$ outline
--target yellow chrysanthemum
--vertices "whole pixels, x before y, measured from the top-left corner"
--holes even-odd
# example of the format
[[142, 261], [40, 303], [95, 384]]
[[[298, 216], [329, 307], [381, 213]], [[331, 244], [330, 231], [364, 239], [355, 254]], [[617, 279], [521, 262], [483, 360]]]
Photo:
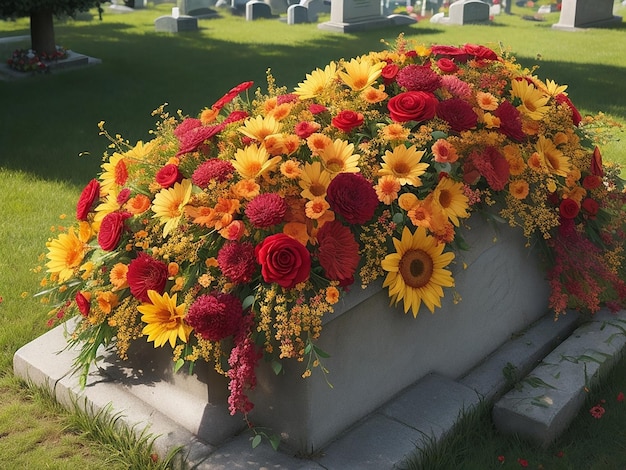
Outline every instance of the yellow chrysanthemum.
[[399, 123], [393, 123], [383, 127], [380, 132], [381, 138], [388, 141], [403, 141], [407, 140], [410, 134], [410, 130]]
[[297, 87], [294, 90], [294, 94], [298, 95], [301, 100], [318, 97], [328, 86], [332, 84], [336, 77], [336, 66], [335, 62], [332, 62], [322, 70], [318, 68], [309, 74], [306, 74], [306, 78], [304, 82], [299, 83]]
[[540, 135], [535, 146], [540, 159], [541, 166], [546, 172], [565, 177], [572, 169], [570, 159], [557, 148], [553, 141]]
[[463, 193], [463, 183], [456, 182], [450, 178], [444, 177], [439, 182], [437, 186], [430, 196], [436, 209], [440, 209], [455, 226], [459, 227], [459, 218], [466, 218], [470, 216], [468, 211], [469, 203], [468, 197]]
[[310, 164], [309, 163], [305, 164], [300, 178], [299, 185], [302, 189], [301, 196], [306, 199], [313, 200], [317, 197], [322, 197], [326, 195], [326, 192], [332, 178], [330, 173], [323, 169], [321, 163], [316, 161]]
[[344, 64], [344, 71], [338, 73], [341, 79], [354, 91], [361, 91], [373, 84], [380, 76], [382, 70], [386, 64], [385, 62], [378, 62], [373, 65], [367, 57], [351, 59], [351, 61]]
[[444, 295], [442, 287], [451, 287], [455, 285], [450, 271], [444, 269], [455, 258], [452, 252], [443, 253], [446, 244], [441, 244], [433, 237], [428, 235], [423, 227], [418, 227], [413, 235], [406, 226], [403, 231], [401, 240], [393, 239], [396, 252], [388, 254], [381, 262], [382, 268], [388, 272], [382, 287], [388, 287], [391, 303], [397, 304], [403, 299], [405, 314], [410, 308], [415, 318], [418, 314], [422, 301], [432, 313], [435, 307], [441, 307], [441, 299]]
[[242, 149], [238, 149], [235, 154], [235, 158], [231, 162], [236, 170], [243, 178], [253, 180], [266, 174], [275, 169], [282, 159], [279, 155], [270, 159], [270, 155], [264, 147], [253, 144]]
[[177, 338], [186, 343], [192, 328], [184, 322], [185, 304], [177, 305], [177, 293], [171, 297], [166, 292], [162, 296], [154, 290], [148, 290], [148, 296], [151, 303], [144, 303], [136, 308], [142, 315], [141, 319], [146, 325], [142, 331], [143, 335], [148, 335], [147, 341], [154, 341], [154, 347], [161, 347], [168, 342], [173, 349], [176, 344]]
[[549, 100], [549, 97], [542, 90], [538, 89], [531, 83], [523, 79], [521, 80], [513, 80], [511, 94], [520, 99], [521, 103], [518, 107], [521, 113], [534, 120], [541, 120], [549, 108], [546, 104]]
[[281, 123], [273, 117], [256, 116], [246, 119], [243, 126], [239, 127], [238, 131], [246, 136], [261, 142], [269, 135], [279, 134], [282, 127]]
[[492, 94], [487, 92], [477, 91], [476, 96], [477, 102], [480, 108], [487, 111], [493, 111], [497, 109], [499, 104], [497, 98]]
[[153, 218], [159, 218], [161, 224], [165, 224], [162, 236], [166, 237], [171, 231], [177, 227], [184, 213], [184, 208], [188, 203], [191, 197], [192, 187], [191, 180], [185, 179], [180, 183], [175, 183], [173, 187], [163, 189], [155, 195], [152, 208], [154, 213]]
[[387, 175], [393, 176], [403, 185], [407, 184], [418, 187], [423, 185], [419, 177], [427, 170], [429, 164], [420, 162], [425, 152], [417, 149], [415, 145], [408, 148], [403, 145], [393, 147], [393, 151], [387, 151], [383, 157], [383, 161], [382, 166], [378, 173], [381, 177]]
[[568, 85], [558, 85], [555, 81], [548, 79], [547, 79], [544, 85], [542, 82], [542, 84], [544, 87], [546, 92], [551, 96], [556, 96], [565, 92], [565, 91], [568, 87]]
[[129, 160], [141, 161], [145, 160], [146, 156], [153, 150], [155, 142], [151, 141], [144, 144], [143, 141], [138, 141], [135, 146], [131, 149], [124, 153], [124, 157]]
[[86, 246], [77, 236], [73, 228], [70, 228], [67, 233], [62, 233], [55, 239], [47, 243], [48, 252], [46, 256], [49, 260], [46, 264], [49, 273], [58, 273], [58, 281], [61, 283], [67, 281], [73, 276], [75, 271], [80, 265], [84, 257], [86, 250]]
[[124, 155], [116, 152], [109, 159], [109, 160], [101, 165], [102, 170], [103, 170], [100, 176], [100, 192], [102, 196], [109, 194], [110, 192], [118, 190], [121, 186], [125, 184], [128, 176], [128, 171]]
[[336, 139], [333, 143], [322, 150], [319, 154], [323, 164], [327, 171], [333, 174], [345, 172], [359, 172], [360, 170], [358, 166], [360, 155], [354, 153], [354, 144], [344, 140]]

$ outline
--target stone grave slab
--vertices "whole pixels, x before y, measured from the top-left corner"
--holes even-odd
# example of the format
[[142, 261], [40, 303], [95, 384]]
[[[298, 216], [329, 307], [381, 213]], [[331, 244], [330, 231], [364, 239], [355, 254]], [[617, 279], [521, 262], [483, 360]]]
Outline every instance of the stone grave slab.
[[318, 28], [324, 30], [338, 32], [352, 32], [389, 26], [393, 24], [390, 19], [382, 15], [382, 6], [379, 0], [335, 0], [331, 2], [331, 16], [330, 21], [318, 24]]
[[578, 29], [609, 27], [615, 26], [622, 23], [622, 17], [613, 15], [614, 0], [563, 0], [559, 22], [551, 26], [555, 29], [570, 31], [574, 31]]
[[178, 17], [168, 16], [161, 16], [155, 20], [155, 30], [158, 32], [164, 32], [173, 33], [198, 30], [198, 22], [197, 18], [191, 16], [183, 15]]
[[449, 12], [449, 18], [448, 23], [458, 25], [488, 22], [490, 15], [490, 6], [489, 4], [479, 0], [459, 0], [450, 5]]
[[287, 10], [287, 24], [291, 25], [296, 24], [309, 23], [309, 17], [308, 8], [302, 5], [298, 4], [299, 5], [291, 5]]
[[253, 0], [246, 3], [245, 8], [246, 20], [251, 21], [259, 19], [267, 19], [275, 17], [272, 13], [270, 5], [262, 1]]

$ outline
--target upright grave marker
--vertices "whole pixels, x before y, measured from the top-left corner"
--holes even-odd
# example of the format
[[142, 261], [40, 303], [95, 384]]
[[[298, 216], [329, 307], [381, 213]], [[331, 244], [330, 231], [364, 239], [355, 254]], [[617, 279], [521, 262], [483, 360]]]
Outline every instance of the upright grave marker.
[[608, 27], [617, 25], [622, 22], [622, 17], [613, 15], [614, 0], [563, 0], [559, 22], [551, 26], [556, 29], [572, 31], [581, 28], [589, 28]]

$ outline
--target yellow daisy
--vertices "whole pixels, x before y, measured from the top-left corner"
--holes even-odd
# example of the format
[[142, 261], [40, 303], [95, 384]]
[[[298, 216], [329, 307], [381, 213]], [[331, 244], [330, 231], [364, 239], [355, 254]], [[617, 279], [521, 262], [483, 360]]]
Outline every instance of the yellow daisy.
[[49, 260], [46, 264], [49, 273], [58, 273], [58, 281], [62, 283], [70, 279], [83, 260], [87, 247], [77, 236], [72, 226], [67, 233], [60, 234], [56, 239], [52, 240], [47, 243], [48, 252], [46, 256]]
[[143, 328], [142, 333], [148, 336], [147, 341], [154, 341], [154, 347], [161, 347], [168, 342], [173, 349], [176, 344], [177, 338], [186, 343], [192, 328], [184, 322], [185, 309], [186, 305], [184, 303], [177, 306], [177, 293], [171, 297], [165, 292], [162, 297], [158, 292], [149, 289], [148, 294], [151, 303], [144, 303], [136, 308], [142, 315], [141, 320], [147, 325]]
[[125, 155], [115, 152], [109, 159], [109, 160], [101, 165], [102, 171], [100, 178], [100, 192], [103, 196], [108, 194], [113, 191], [118, 189], [125, 184], [128, 177], [128, 172], [126, 164]]
[[313, 200], [318, 197], [324, 197], [331, 180], [331, 174], [327, 171], [323, 169], [321, 163], [316, 161], [310, 164], [306, 163], [300, 176], [299, 186], [302, 187], [301, 196], [309, 200]]
[[570, 159], [557, 148], [553, 141], [540, 135], [535, 146], [541, 162], [542, 167], [549, 173], [566, 177], [571, 169], [571, 164]]
[[239, 127], [238, 131], [246, 136], [261, 142], [269, 135], [279, 134], [282, 126], [280, 122], [273, 117], [269, 116], [267, 117], [257, 116], [246, 119], [243, 126]]
[[419, 177], [424, 173], [428, 167], [428, 163], [421, 163], [420, 161], [425, 152], [417, 150], [415, 145], [408, 148], [403, 145], [395, 146], [392, 151], [387, 151], [383, 157], [383, 161], [382, 166], [378, 173], [381, 177], [387, 175], [393, 176], [403, 185], [407, 184], [418, 187], [423, 185]]
[[188, 203], [191, 197], [192, 187], [191, 180], [185, 179], [180, 183], [175, 183], [173, 187], [163, 189], [155, 195], [152, 208], [154, 213], [153, 218], [159, 218], [161, 224], [165, 224], [162, 236], [166, 237], [171, 231], [177, 227], [184, 213], [184, 208]]
[[518, 107], [519, 110], [533, 120], [541, 120], [549, 108], [547, 105], [549, 98], [542, 90], [538, 89], [532, 84], [523, 79], [521, 80], [513, 80], [511, 94], [520, 99], [521, 103]]
[[455, 258], [452, 252], [443, 253], [446, 244], [439, 244], [434, 237], [427, 235], [425, 228], [419, 226], [413, 235], [406, 226], [402, 233], [401, 240], [392, 239], [397, 252], [388, 254], [381, 262], [382, 268], [388, 272], [382, 287], [388, 287], [391, 303], [397, 304], [403, 299], [405, 314], [411, 309], [413, 316], [417, 317], [422, 301], [432, 313], [435, 307], [441, 307], [441, 299], [444, 295], [442, 287], [451, 287], [455, 285], [450, 271], [444, 269]]
[[273, 171], [282, 160], [281, 156], [277, 156], [270, 159], [270, 155], [264, 147], [253, 144], [242, 149], [238, 149], [235, 154], [235, 158], [231, 162], [238, 173], [244, 178], [253, 180], [258, 177], [266, 175], [268, 172]]
[[131, 149], [124, 153], [124, 157], [129, 160], [141, 161], [145, 160], [146, 156], [152, 151], [155, 145], [153, 141], [148, 142], [144, 144], [143, 141], [138, 141], [135, 146]]
[[435, 206], [435, 210], [440, 209], [449, 219], [455, 226], [459, 227], [459, 218], [466, 218], [470, 216], [468, 209], [468, 198], [463, 191], [463, 183], [455, 181], [447, 177], [443, 177], [439, 182], [436, 188], [429, 196]]
[[94, 219], [93, 226], [94, 230], [99, 231], [100, 224], [106, 215], [112, 212], [118, 211], [121, 207], [117, 199], [118, 197], [118, 190], [116, 187], [112, 192], [108, 193], [106, 197], [103, 202], [96, 206], [94, 210]]
[[304, 82], [299, 83], [297, 87], [295, 87], [294, 94], [298, 95], [301, 100], [318, 97], [326, 88], [332, 84], [336, 77], [336, 66], [335, 62], [332, 62], [322, 70], [318, 68], [309, 74], [306, 74], [306, 78]]
[[344, 63], [344, 71], [338, 73], [341, 79], [354, 91], [360, 91], [365, 89], [374, 83], [380, 76], [382, 70], [386, 64], [385, 62], [379, 62], [372, 64], [368, 58], [363, 57], [352, 59], [350, 62]]
[[360, 155], [354, 153], [354, 145], [345, 140], [337, 139], [332, 143], [322, 150], [319, 155], [326, 170], [333, 174], [345, 172], [359, 172], [358, 164]]

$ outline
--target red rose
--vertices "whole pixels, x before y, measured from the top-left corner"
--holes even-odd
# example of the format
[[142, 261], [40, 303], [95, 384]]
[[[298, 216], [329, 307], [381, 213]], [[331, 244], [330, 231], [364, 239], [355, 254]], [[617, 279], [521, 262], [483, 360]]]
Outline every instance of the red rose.
[[331, 210], [340, 215], [348, 222], [352, 224], [364, 224], [372, 218], [378, 205], [378, 198], [372, 184], [359, 173], [340, 173], [331, 181], [327, 189], [326, 199], [330, 206]]
[[173, 164], [167, 164], [158, 171], [155, 177], [156, 182], [163, 188], [168, 188], [172, 186], [177, 182], [182, 182], [183, 177], [177, 165]]
[[431, 51], [434, 56], [439, 56], [455, 60], [456, 62], [463, 63], [467, 62], [468, 58], [468, 53], [462, 49], [457, 47], [451, 46], [440, 45], [436, 45], [431, 47]]
[[444, 73], [448, 74], [452, 74], [456, 72], [458, 68], [454, 61], [448, 58], [443, 57], [437, 60], [436, 64], [440, 70]]
[[396, 64], [390, 63], [385, 66], [381, 71], [381, 75], [383, 78], [386, 84], [388, 84], [392, 83], [396, 76], [399, 70], [399, 68]]
[[90, 211], [95, 201], [99, 198], [100, 188], [100, 184], [96, 179], [92, 179], [85, 187], [81, 193], [77, 204], [76, 211], [76, 215], [77, 219], [82, 221], [87, 220]]
[[87, 317], [90, 311], [90, 301], [85, 297], [83, 293], [79, 291], [76, 295], [75, 298], [76, 303], [79, 311], [83, 317]]
[[601, 177], [594, 175], [587, 175], [583, 180], [583, 187], [588, 190], [594, 189], [599, 187], [602, 183], [602, 181]]
[[484, 46], [480, 45], [471, 44], [467, 44], [463, 46], [463, 50], [469, 54], [479, 59], [484, 60], [497, 60], [497, 54], [492, 50]]
[[141, 252], [138, 257], [129, 263], [127, 275], [127, 279], [131, 293], [134, 297], [143, 302], [149, 302], [148, 291], [153, 290], [163, 295], [168, 275], [168, 269], [166, 264], [153, 258], [148, 254]]
[[341, 222], [335, 220], [325, 223], [318, 231], [317, 236], [319, 247], [319, 252], [318, 257], [320, 264], [324, 270], [325, 275], [329, 280], [346, 281], [352, 281], [360, 260], [359, 251], [359, 246], [349, 228], [341, 224]]
[[118, 245], [125, 227], [125, 220], [130, 217], [130, 214], [126, 212], [113, 212], [106, 215], [102, 220], [98, 234], [98, 242], [101, 248], [106, 251], [113, 251]]
[[564, 104], [568, 106], [572, 113], [572, 120], [575, 126], [578, 126], [582, 119], [582, 117], [580, 113], [568, 97], [568, 96], [562, 93], [555, 97], [555, 101], [560, 104]]
[[590, 216], [588, 217], [594, 218], [597, 214], [599, 210], [599, 205], [597, 201], [591, 198], [585, 198], [582, 203], [582, 207], [585, 212]]
[[437, 116], [447, 122], [453, 131], [460, 132], [474, 128], [478, 122], [478, 117], [470, 104], [463, 100], [455, 98], [453, 98], [438, 103], [436, 110]]
[[321, 125], [315, 122], [309, 121], [301, 121], [296, 125], [294, 129], [294, 133], [299, 137], [303, 139], [307, 138], [314, 133], [318, 131], [321, 127]]
[[396, 95], [390, 99], [387, 106], [390, 114], [391, 119], [397, 122], [418, 121], [423, 121], [431, 119], [435, 116], [438, 100], [432, 93], [420, 91], [409, 91]]
[[327, 111], [329, 110], [324, 106], [319, 104], [313, 103], [308, 108], [310, 112], [314, 115], [320, 114]]
[[265, 238], [255, 249], [255, 253], [257, 261], [261, 266], [261, 271], [263, 279], [269, 283], [276, 283], [284, 288], [288, 289], [292, 288], [299, 283], [306, 281], [309, 277], [311, 266], [310, 252], [298, 241], [283, 233], [279, 233]]
[[336, 116], [332, 120], [332, 125], [341, 130], [348, 133], [355, 128], [362, 125], [364, 119], [362, 114], [354, 111], [348, 110], [343, 110]]
[[520, 142], [526, 137], [522, 128], [522, 123], [519, 110], [508, 101], [503, 101], [493, 113], [500, 119], [500, 125], [499, 130], [505, 135], [513, 140]]
[[580, 209], [578, 204], [575, 200], [568, 198], [561, 200], [559, 208], [560, 215], [564, 218], [569, 219], [574, 219], [578, 214]]

